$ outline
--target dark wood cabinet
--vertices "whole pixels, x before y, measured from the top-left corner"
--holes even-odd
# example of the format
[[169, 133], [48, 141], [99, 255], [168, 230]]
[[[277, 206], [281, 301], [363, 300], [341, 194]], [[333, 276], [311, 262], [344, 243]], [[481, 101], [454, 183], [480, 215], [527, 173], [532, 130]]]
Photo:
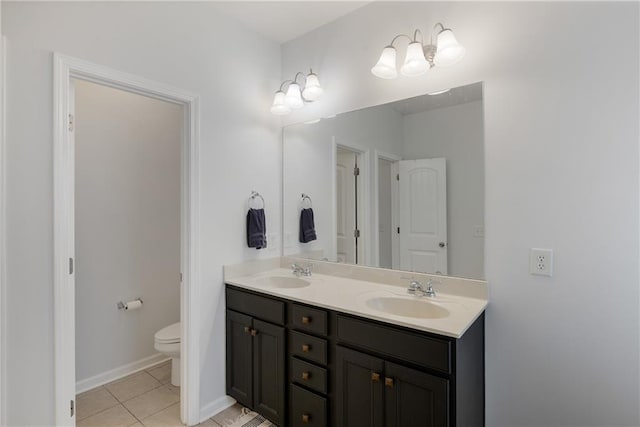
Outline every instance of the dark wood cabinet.
[[384, 361], [379, 358], [339, 346], [336, 350], [336, 406], [338, 427], [358, 427], [363, 426], [380, 427], [384, 426], [384, 410], [383, 403], [384, 381]]
[[227, 357], [227, 393], [244, 406], [252, 408], [275, 424], [282, 425], [284, 421], [286, 390], [285, 391], [286, 372], [285, 359], [286, 361], [285, 328], [227, 309], [227, 345], [226, 349]]
[[461, 338], [455, 339], [282, 299], [227, 285], [227, 392], [240, 403], [254, 410], [281, 427], [484, 427], [484, 315], [480, 315]]
[[241, 404], [247, 406], [253, 406], [253, 386], [252, 363], [253, 352], [252, 349], [252, 338], [249, 332], [252, 326], [252, 317], [243, 314], [228, 310], [226, 324], [226, 378], [227, 394], [231, 396]]
[[386, 361], [384, 373], [385, 377], [385, 427], [436, 427], [449, 425], [449, 381], [445, 379], [397, 364]]

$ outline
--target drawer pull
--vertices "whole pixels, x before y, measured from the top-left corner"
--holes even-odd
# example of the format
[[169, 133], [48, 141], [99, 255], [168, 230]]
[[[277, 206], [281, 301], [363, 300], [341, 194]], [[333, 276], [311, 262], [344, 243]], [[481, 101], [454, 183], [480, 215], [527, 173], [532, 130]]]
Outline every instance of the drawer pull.
[[307, 344], [303, 344], [301, 350], [302, 348], [302, 352], [308, 353], [310, 351], [311, 347], [311, 346]]
[[311, 418], [309, 414], [302, 414], [302, 416], [301, 418], [303, 423], [309, 423], [310, 419]]
[[251, 333], [250, 331], [251, 336], [254, 336], [255, 337], [258, 333], [259, 332], [255, 329], [251, 329]]
[[302, 319], [302, 323], [305, 324], [310, 324], [311, 322], [311, 317], [307, 316], [303, 316]]
[[304, 372], [302, 372], [302, 379], [305, 380], [309, 380], [311, 376], [311, 373], [306, 371]]
[[394, 382], [393, 378], [385, 377], [385, 386], [392, 388], [394, 386]]
[[372, 372], [371, 376], [371, 380], [374, 382], [379, 382], [380, 378], [380, 374], [375, 372]]
[[244, 328], [244, 332], [246, 333], [250, 333], [251, 329], [249, 326], [245, 326]]

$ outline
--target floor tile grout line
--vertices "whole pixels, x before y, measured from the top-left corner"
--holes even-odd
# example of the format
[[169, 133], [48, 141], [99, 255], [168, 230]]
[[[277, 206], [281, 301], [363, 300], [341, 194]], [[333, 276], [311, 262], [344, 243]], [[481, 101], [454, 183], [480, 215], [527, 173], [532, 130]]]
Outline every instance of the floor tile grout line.
[[123, 406], [124, 409], [126, 410], [126, 409], [122, 403], [118, 402], [117, 404], [112, 406], [108, 408], [106, 408], [87, 417], [82, 418], [82, 420], [78, 419], [77, 418], [77, 422], [83, 421], [89, 418], [96, 416], [114, 408], [118, 406]]

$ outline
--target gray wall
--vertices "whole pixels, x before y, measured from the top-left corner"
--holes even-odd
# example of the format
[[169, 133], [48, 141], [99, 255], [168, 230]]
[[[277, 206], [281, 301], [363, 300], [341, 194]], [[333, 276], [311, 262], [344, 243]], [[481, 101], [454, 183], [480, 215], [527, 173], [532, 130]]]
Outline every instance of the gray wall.
[[[414, 2], [373, 3], [283, 46], [283, 76], [311, 66], [322, 78], [326, 93], [322, 100], [286, 118], [289, 124], [484, 80], [486, 199], [486, 273], [490, 289], [490, 304], [486, 318], [486, 394], [488, 426], [630, 426], [639, 424], [639, 283], [638, 261], [639, 213], [638, 140], [639, 8], [637, 3]], [[368, 71], [394, 35], [420, 28], [427, 32], [439, 21], [452, 28], [468, 52], [462, 63], [447, 69], [436, 69], [424, 77], [387, 81], [375, 78]], [[555, 253], [554, 277], [547, 278], [528, 275], [528, 252], [531, 247], [553, 248]], [[602, 22], [612, 23], [619, 37], [602, 37]], [[600, 61], [593, 52], [607, 52]]]
[[[182, 106], [87, 82], [75, 81], [75, 129], [76, 197], [75, 209], [76, 265], [76, 381], [80, 381], [154, 355], [154, 335], [156, 331], [180, 320], [180, 163], [184, 114]], [[139, 298], [144, 301], [143, 307], [135, 311], [118, 310], [115, 303]]]
[[80, 58], [197, 93], [201, 96], [200, 209], [201, 280], [199, 284], [201, 400], [202, 407], [225, 395], [224, 312], [222, 266], [260, 257], [280, 255], [277, 241], [264, 251], [246, 248], [245, 221], [247, 198], [254, 187], [266, 200], [268, 234], [280, 235], [280, 121], [268, 112], [274, 90], [280, 83], [280, 47], [243, 27], [232, 19], [222, 15], [212, 3], [68, 2], [2, 2], [2, 29], [8, 39], [7, 160], [7, 345], [6, 409], [8, 425], [53, 425], [53, 358], [52, 97], [52, 60], [54, 51]]

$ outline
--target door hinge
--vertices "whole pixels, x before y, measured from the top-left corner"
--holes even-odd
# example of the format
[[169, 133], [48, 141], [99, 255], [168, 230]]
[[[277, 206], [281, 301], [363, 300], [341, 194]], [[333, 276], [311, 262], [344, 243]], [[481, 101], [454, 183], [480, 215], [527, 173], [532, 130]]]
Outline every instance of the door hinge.
[[74, 116], [71, 114], [69, 114], [68, 117], [68, 129], [69, 131], [73, 131], [74, 129]]
[[70, 417], [73, 417], [75, 412], [74, 404], [74, 400], [70, 400]]
[[358, 176], [360, 175], [360, 171], [359, 167], [355, 166], [354, 169], [354, 176]]
[[354, 232], [354, 237], [356, 238], [360, 238], [360, 231], [359, 229], [355, 229]]
[[73, 258], [69, 258], [69, 274], [73, 274], [74, 270], [74, 262]]
[[400, 234], [400, 227], [397, 227], [397, 234]]
[[183, 275], [181, 271], [180, 276], [180, 283], [182, 283], [183, 279]]
[[399, 174], [396, 174], [396, 180], [399, 181]]

